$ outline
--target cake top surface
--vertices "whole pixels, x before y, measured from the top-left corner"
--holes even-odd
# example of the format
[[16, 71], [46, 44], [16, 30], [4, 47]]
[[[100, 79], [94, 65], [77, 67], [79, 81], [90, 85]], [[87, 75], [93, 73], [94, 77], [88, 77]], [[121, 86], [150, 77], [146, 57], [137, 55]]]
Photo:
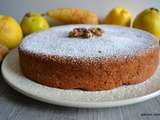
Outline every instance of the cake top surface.
[[[36, 33], [34, 33], [24, 38], [20, 46], [21, 49], [31, 53], [37, 54], [48, 55], [52, 55], [64, 57], [88, 58], [97, 57], [123, 57], [135, 55], [139, 53], [146, 52], [146, 51], [151, 49], [156, 46], [158, 46], [158, 42], [157, 38], [146, 32], [140, 30], [124, 27], [117, 26], [103, 25], [66, 25], [64, 26], [54, 27], [44, 31]], [[68, 37], [68, 33], [71, 31], [75, 28], [91, 28], [94, 27], [98, 27], [104, 30], [104, 32], [101, 36], [97, 37], [85, 38], [72, 38]]]

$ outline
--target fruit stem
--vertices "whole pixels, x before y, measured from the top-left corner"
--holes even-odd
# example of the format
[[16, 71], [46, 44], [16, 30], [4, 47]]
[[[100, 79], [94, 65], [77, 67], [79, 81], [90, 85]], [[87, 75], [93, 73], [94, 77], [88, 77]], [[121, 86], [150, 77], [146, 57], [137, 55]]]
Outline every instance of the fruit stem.
[[41, 13], [41, 16], [46, 16], [48, 14], [45, 13]]
[[25, 14], [25, 16], [30, 17], [31, 17], [31, 12], [30, 14], [29, 12]]
[[159, 9], [155, 8], [150, 8], [150, 10], [153, 10], [159, 12]]

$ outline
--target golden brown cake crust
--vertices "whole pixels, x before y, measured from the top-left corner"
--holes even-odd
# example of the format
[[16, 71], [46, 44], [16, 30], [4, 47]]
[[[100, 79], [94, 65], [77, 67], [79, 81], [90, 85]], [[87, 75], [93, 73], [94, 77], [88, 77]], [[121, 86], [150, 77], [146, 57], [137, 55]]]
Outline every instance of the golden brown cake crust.
[[78, 60], [80, 61], [75, 62], [70, 58], [60, 58], [52, 56], [45, 57], [37, 56], [33, 54], [28, 53], [20, 49], [19, 50], [20, 63], [22, 71], [23, 71], [24, 75], [33, 80], [37, 82], [48, 86], [53, 87], [68, 89], [77, 88], [94, 91], [95, 90], [106, 90], [114, 88], [120, 86], [124, 84], [134, 84], [139, 83], [144, 81], [152, 75], [156, 69], [159, 61], [157, 55], [158, 57], [159, 49], [155, 48], [150, 51], [139, 56], [130, 57], [123, 59], [104, 59], [97, 61], [84, 61]]
[[114, 56], [110, 57], [102, 57], [98, 56], [97, 58], [93, 57], [90, 60], [89, 58], [83, 59], [80, 57], [65, 56], [37, 54], [36, 52], [30, 52], [20, 45], [19, 52], [20, 64], [22, 71], [24, 75], [32, 80], [47, 86], [66, 89], [71, 89], [76, 88], [93, 91], [98, 90], [106, 90], [110, 89], [115, 88], [124, 84], [136, 84], [144, 81], [154, 74], [159, 62], [159, 46], [156, 44], [149, 48], [144, 51], [137, 54], [119, 57]]

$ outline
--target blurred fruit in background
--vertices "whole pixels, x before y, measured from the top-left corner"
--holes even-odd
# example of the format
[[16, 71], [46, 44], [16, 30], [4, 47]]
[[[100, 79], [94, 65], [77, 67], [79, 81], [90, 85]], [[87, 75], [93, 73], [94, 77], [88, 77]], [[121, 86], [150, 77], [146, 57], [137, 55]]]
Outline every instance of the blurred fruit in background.
[[99, 20], [98, 16], [93, 12], [87, 10], [75, 8], [60, 8], [56, 9], [53, 9], [48, 11], [46, 14], [48, 16], [54, 20], [56, 20], [64, 24], [98, 24]]
[[47, 21], [43, 16], [38, 13], [32, 12], [28, 12], [30, 13], [26, 13], [21, 22], [21, 25], [23, 33], [25, 36], [31, 33], [47, 29], [49, 28], [49, 25]]
[[133, 27], [136, 28], [138, 28], [149, 32], [153, 34], [158, 37], [160, 37], [160, 10], [155, 8], [150, 8], [148, 9], [147, 9], [143, 11], [139, 14], [138, 14], [133, 23]]
[[104, 23], [107, 24], [120, 25], [124, 26], [128, 26], [129, 27], [131, 23], [131, 14], [126, 8], [122, 7], [115, 7], [117, 8], [113, 8], [109, 13], [110, 14], [107, 14], [104, 20]]
[[12, 48], [14, 48], [18, 46], [21, 41], [23, 34], [22, 36], [22, 31], [20, 26], [14, 18], [10, 16], [6, 16], [0, 15], [0, 44], [1, 44], [11, 49]]
[[0, 62], [2, 60], [9, 51], [7, 47], [3, 45], [0, 44]]

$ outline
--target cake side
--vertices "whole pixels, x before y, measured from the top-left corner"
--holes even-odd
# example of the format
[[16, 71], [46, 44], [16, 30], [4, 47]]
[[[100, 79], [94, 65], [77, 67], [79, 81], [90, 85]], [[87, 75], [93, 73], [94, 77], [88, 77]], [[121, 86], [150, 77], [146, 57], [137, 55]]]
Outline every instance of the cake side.
[[25, 76], [39, 83], [52, 87], [67, 89], [79, 88], [82, 89], [95, 91], [96, 90], [106, 90], [110, 89], [115, 88], [124, 84], [136, 84], [144, 81], [152, 75], [155, 71], [158, 65], [159, 60], [158, 56], [159, 52], [159, 48], [157, 47], [147, 52], [137, 56], [116, 59], [110, 58], [104, 59], [100, 59], [93, 61], [94, 60], [79, 61], [74, 59], [74, 60], [70, 58], [62, 58], [55, 56], [49, 56], [45, 58], [28, 53], [19, 49], [20, 61], [21, 68]]

